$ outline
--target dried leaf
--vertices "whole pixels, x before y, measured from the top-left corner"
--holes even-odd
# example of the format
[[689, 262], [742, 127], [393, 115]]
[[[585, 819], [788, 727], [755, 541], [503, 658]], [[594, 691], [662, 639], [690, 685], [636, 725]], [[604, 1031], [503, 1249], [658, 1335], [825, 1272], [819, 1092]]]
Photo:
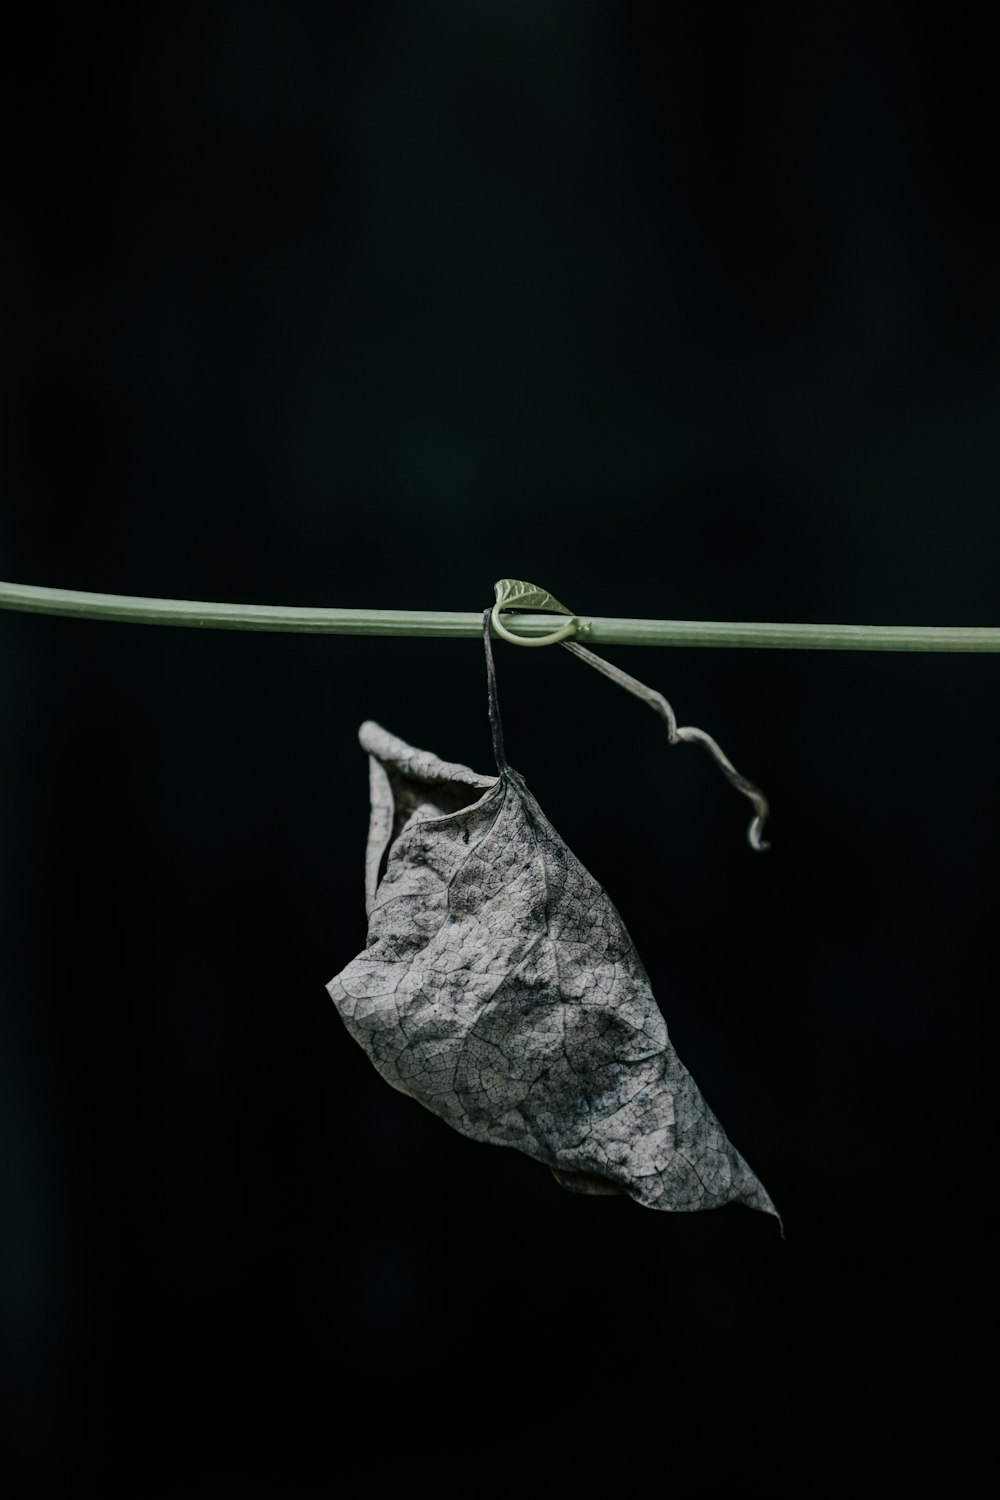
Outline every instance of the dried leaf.
[[558, 836], [519, 774], [504, 761], [498, 714], [494, 719], [499, 777], [483, 776], [411, 747], [371, 721], [361, 726], [360, 739], [370, 758], [372, 816], [367, 861], [368, 947], [327, 986], [348, 1029], [387, 1081], [475, 1140], [516, 1148], [548, 1165], [562, 1185], [577, 1192], [626, 1192], [646, 1207], [683, 1211], [715, 1207], [734, 1200], [774, 1213], [770, 1197], [724, 1133], [673, 1049], [634, 945], [609, 897]]

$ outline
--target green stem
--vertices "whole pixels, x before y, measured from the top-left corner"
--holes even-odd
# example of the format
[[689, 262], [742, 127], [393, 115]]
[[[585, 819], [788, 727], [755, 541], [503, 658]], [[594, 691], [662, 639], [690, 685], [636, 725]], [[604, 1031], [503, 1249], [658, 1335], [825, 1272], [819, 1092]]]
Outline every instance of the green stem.
[[[279, 631], [349, 635], [475, 638], [482, 633], [482, 612], [333, 609], [213, 603], [93, 593], [0, 582], [0, 609], [136, 623], [147, 623], [204, 628]], [[1000, 651], [1000, 628], [760, 623], [657, 620], [579, 616], [578, 640], [595, 645], [715, 646], [747, 648], [980, 652]], [[565, 623], [565, 615], [512, 613], [504, 617], [519, 633], [531, 637], [543, 636]]]

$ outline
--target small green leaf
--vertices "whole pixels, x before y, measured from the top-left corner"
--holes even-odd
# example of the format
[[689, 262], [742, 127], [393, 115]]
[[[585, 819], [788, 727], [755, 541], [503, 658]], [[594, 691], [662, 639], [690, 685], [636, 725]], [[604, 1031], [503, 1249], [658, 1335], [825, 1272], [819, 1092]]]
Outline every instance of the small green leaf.
[[569, 615], [574, 613], [543, 589], [529, 582], [515, 579], [501, 579], [495, 583], [495, 599], [501, 609], [519, 609], [536, 610]]

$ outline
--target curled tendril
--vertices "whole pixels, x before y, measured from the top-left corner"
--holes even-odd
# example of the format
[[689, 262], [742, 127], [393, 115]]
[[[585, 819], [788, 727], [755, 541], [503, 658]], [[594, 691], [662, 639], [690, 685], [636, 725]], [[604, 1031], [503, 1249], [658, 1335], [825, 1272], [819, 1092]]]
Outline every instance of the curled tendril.
[[762, 837], [764, 824], [769, 814], [768, 801], [758, 787], [740, 774], [715, 740], [703, 730], [694, 726], [679, 726], [673, 708], [664, 696], [590, 650], [572, 641], [562, 641], [562, 647], [646, 703], [658, 713], [666, 725], [669, 742], [674, 745], [681, 742], [700, 744], [711, 756], [730, 784], [750, 801], [754, 808], [754, 815], [747, 829], [748, 842], [755, 851], [762, 852], [771, 847]]

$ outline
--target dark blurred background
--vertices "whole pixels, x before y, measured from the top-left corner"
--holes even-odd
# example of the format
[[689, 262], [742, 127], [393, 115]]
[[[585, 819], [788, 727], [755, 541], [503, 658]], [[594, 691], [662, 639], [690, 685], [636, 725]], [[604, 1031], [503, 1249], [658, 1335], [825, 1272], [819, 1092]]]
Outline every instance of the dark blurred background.
[[[343, 1029], [323, 986], [362, 946], [367, 777], [355, 730], [365, 716], [448, 758], [491, 769], [480, 645], [174, 630], [1, 614], [0, 1366], [6, 1494], [177, 1497], [516, 1493], [520, 1489], [893, 1496], [924, 1475], [964, 1489], [990, 1452], [996, 961], [997, 658], [622, 648], [607, 654], [663, 691], [771, 795], [773, 851], [758, 858], [744, 845], [745, 807], [695, 752], [670, 750], [650, 713], [559, 651], [496, 650], [509, 753], [564, 838], [608, 889], [634, 935], [682, 1058], [782, 1210], [786, 1232], [744, 1208], [674, 1217], [564, 1193], [528, 1158], [470, 1143], [382, 1083]], [[998, 624], [998, 89], [980, 13], [968, 4], [433, 2], [178, 1], [25, 16], [4, 42], [0, 272], [0, 574], [14, 581], [134, 594], [308, 605], [482, 609], [500, 575], [531, 578], [584, 613], [682, 618]]]

